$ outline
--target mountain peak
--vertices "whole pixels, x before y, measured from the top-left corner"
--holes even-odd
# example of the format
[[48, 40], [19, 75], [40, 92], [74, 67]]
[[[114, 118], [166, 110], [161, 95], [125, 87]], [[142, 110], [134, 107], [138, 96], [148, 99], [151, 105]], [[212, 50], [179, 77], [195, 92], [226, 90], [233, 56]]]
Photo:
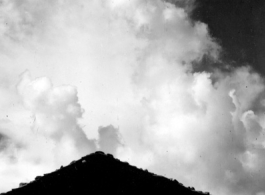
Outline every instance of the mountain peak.
[[77, 161], [73, 161], [67, 167], [62, 167], [51, 173], [45, 174], [42, 176], [37, 176], [34, 181], [27, 183], [21, 183], [19, 188], [14, 189], [6, 193], [1, 193], [4, 195], [34, 195], [73, 194], [126, 194], [151, 194], [155, 193], [166, 194], [197, 195], [202, 194], [210, 194], [203, 192], [198, 192], [193, 188], [187, 188], [177, 181], [168, 179], [162, 176], [157, 175], [130, 165], [126, 162], [123, 162], [116, 159], [110, 154], [106, 154], [100, 151], [99, 151], [83, 157]]

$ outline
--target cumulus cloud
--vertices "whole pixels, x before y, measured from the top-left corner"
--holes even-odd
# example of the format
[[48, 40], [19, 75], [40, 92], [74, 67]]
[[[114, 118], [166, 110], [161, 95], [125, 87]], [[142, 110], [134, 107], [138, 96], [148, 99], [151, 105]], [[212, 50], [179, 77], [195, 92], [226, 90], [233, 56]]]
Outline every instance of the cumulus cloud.
[[28, 71], [23, 73], [17, 87], [18, 97], [21, 102], [21, 107], [19, 108], [20, 116], [15, 116], [11, 111], [9, 118], [0, 122], [1, 126], [0, 130], [1, 134], [1, 167], [0, 171], [2, 176], [1, 181], [6, 184], [1, 187], [2, 191], [13, 187], [17, 187], [19, 182], [32, 180], [36, 176], [48, 171], [52, 171], [62, 165], [66, 165], [73, 160], [95, 151], [96, 147], [94, 140], [88, 140], [78, 123], [78, 119], [82, 116], [83, 111], [78, 101], [76, 88], [69, 86], [62, 86], [54, 87], [49, 79], [45, 77], [35, 79], [31, 79]]
[[115, 155], [118, 147], [122, 145], [121, 140], [121, 138], [119, 134], [119, 129], [117, 129], [111, 125], [108, 126], [104, 127], [99, 127], [98, 131], [99, 135], [98, 143], [99, 147], [98, 146], [99, 150], [103, 151], [103, 152]]
[[111, 0], [105, 1], [93, 0], [89, 1], [79, 0], [75, 1], [61, 0], [55, 1], [3, 0], [0, 6], [0, 37], [1, 43], [0, 58], [1, 62], [0, 85], [0, 173], [1, 191], [7, 190], [24, 180], [30, 180], [39, 174], [53, 170], [61, 164], [65, 165], [71, 161], [98, 149], [111, 153], [120, 159], [142, 168], [176, 179], [188, 186], [194, 186], [197, 190], [209, 191], [214, 194], [264, 194], [264, 129], [265, 125], [264, 114], [264, 80], [249, 67], [236, 68], [227, 73], [212, 67], [213, 72], [202, 71], [196, 72], [193, 66], [194, 62], [199, 63], [206, 56], [214, 61], [219, 60], [220, 47], [209, 34], [206, 24], [191, 20], [190, 15], [195, 1], [177, 1], [177, 7], [169, 1], [153, 0]]
[[62, 140], [71, 143], [70, 139], [74, 140], [74, 145], [79, 149], [74, 152], [79, 155], [84, 155], [94, 150], [95, 148], [94, 143], [88, 140], [78, 124], [78, 118], [82, 117], [83, 110], [80, 105], [78, 101], [77, 92], [75, 87], [69, 86], [65, 86], [53, 87], [51, 82], [48, 78], [42, 77], [43, 78], [38, 78], [32, 81], [27, 71], [22, 76], [21, 80], [17, 87], [20, 96], [22, 97], [23, 103], [32, 113], [34, 118], [32, 130], [38, 131], [45, 136], [49, 137], [53, 139], [58, 143]]

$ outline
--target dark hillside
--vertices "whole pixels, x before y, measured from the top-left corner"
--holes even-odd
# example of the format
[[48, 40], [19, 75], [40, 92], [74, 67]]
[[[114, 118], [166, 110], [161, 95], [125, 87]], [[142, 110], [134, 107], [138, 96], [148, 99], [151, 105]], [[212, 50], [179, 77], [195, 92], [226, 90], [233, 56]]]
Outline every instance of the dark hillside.
[[107, 155], [102, 152], [96, 152], [73, 162], [69, 165], [53, 172], [40, 177], [36, 177], [35, 180], [27, 184], [23, 184], [18, 188], [3, 194], [8, 195], [30, 195], [77, 194], [97, 194], [101, 195], [106, 194], [161, 194], [192, 195], [207, 194], [209, 193], [197, 192], [191, 188], [187, 188], [175, 180], [171, 180], [164, 177], [153, 174], [130, 165], [128, 163], [119, 161], [108, 154]]

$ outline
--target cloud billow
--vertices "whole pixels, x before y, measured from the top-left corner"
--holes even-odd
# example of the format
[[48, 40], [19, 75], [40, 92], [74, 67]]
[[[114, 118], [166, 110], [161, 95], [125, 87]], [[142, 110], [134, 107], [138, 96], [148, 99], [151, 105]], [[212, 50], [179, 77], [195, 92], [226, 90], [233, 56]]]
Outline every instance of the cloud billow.
[[[1, 135], [0, 176], [0, 181], [5, 184], [0, 190], [4, 191], [16, 186], [22, 180], [30, 180], [38, 174], [53, 170], [62, 164], [65, 165], [73, 160], [98, 149], [114, 154], [118, 158], [137, 166], [178, 180], [186, 185], [193, 186], [198, 190], [209, 191], [214, 194], [261, 194], [265, 192], [264, 185], [264, 80], [249, 67], [234, 68], [229, 72], [224, 72], [214, 67], [210, 73], [205, 65], [198, 73], [194, 71], [193, 62], [202, 63], [205, 55], [213, 61], [218, 61], [221, 48], [209, 34], [207, 24], [192, 20], [190, 16], [193, 0], [186, 5], [181, 2], [179, 8], [169, 2], [157, 0], [74, 1], [27, 1], [3, 1], [1, 8], [4, 14], [0, 16], [1, 39], [3, 46], [0, 53], [1, 67], [3, 71], [0, 75], [1, 82], [0, 89], [0, 131]], [[27, 172], [28, 166], [33, 171]]]

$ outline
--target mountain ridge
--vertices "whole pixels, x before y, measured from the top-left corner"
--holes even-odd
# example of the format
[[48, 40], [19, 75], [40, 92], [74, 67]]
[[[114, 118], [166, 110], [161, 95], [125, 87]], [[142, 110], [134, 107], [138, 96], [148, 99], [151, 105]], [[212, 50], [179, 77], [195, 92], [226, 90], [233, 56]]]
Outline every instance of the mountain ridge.
[[105, 194], [109, 193], [118, 194], [140, 194], [149, 193], [147, 194], [156, 193], [190, 195], [207, 195], [211, 194], [207, 192], [195, 191], [195, 188], [186, 187], [176, 180], [172, 180], [162, 176], [138, 168], [127, 163], [114, 158], [111, 154], [106, 154], [100, 151], [97, 151], [71, 163], [68, 166], [62, 167], [53, 172], [45, 174], [42, 176], [37, 176], [34, 181], [27, 183], [21, 183], [19, 187], [5, 193], [1, 195], [20, 195], [24, 194], [31, 195], [35, 195], [70, 194]]

